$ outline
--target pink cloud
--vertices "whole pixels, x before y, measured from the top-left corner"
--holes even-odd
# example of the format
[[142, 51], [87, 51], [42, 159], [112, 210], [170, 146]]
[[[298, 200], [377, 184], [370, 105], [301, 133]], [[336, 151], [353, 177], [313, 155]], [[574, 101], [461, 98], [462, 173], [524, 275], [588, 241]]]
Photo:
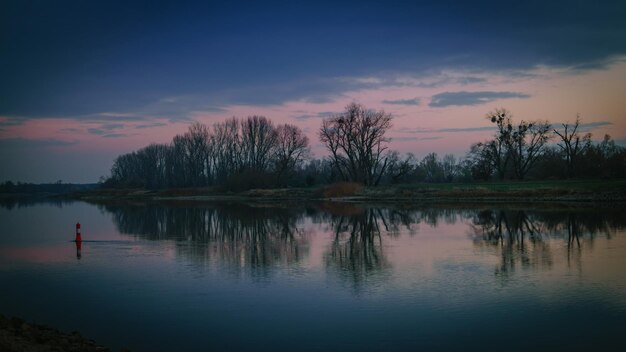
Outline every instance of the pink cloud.
[[[185, 132], [191, 120], [210, 125], [233, 116], [264, 115], [277, 124], [289, 123], [299, 126], [309, 135], [316, 156], [323, 156], [325, 152], [318, 142], [317, 131], [323, 118], [343, 110], [348, 103], [355, 101], [373, 109], [382, 109], [394, 115], [391, 148], [420, 155], [430, 152], [464, 154], [471, 144], [488, 138], [492, 132], [481, 130], [468, 131], [463, 129], [486, 127], [491, 124], [483, 118], [487, 112], [498, 107], [504, 107], [512, 111], [515, 117], [521, 119], [547, 119], [555, 124], [574, 120], [577, 113], [581, 114], [583, 121], [587, 123], [607, 121], [612, 124], [597, 127], [593, 132], [599, 139], [605, 132], [617, 139], [626, 138], [626, 102], [622, 95], [626, 89], [626, 61], [618, 61], [608, 69], [575, 74], [559, 69], [538, 68], [521, 75], [506, 73], [440, 72], [429, 77], [395, 76], [390, 78], [372, 76], [340, 79], [353, 81], [370, 88], [345, 92], [332, 101], [315, 103], [304, 100], [290, 101], [279, 105], [265, 106], [231, 105], [205, 111], [199, 110], [189, 113], [186, 120], [172, 122], [166, 118], [149, 118], [137, 119], [138, 114], [129, 112], [103, 113], [98, 119], [84, 120], [68, 118], [18, 120], [14, 118], [0, 117], [0, 138], [51, 139], [78, 143], [49, 147], [61, 151], [104, 151], [125, 153], [152, 143], [169, 143], [174, 135]], [[516, 92], [530, 96], [524, 99], [513, 98], [492, 100], [484, 104], [466, 106], [428, 107], [432, 96], [445, 92]], [[420, 133], [410, 132], [420, 129]]]

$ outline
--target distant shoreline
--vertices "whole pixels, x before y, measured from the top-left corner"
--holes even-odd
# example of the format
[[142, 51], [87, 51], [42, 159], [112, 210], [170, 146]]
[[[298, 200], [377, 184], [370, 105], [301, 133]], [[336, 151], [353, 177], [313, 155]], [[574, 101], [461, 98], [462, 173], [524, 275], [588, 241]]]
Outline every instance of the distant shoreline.
[[306, 188], [256, 189], [239, 192], [226, 192], [213, 188], [189, 188], [156, 190], [134, 189], [103, 189], [75, 192], [64, 196], [73, 199], [89, 201], [109, 201], [121, 200], [144, 201], [197, 201], [201, 202], [220, 201], [327, 201], [350, 202], [383, 202], [404, 203], [427, 202], [538, 202], [626, 202], [626, 180], [585, 180], [581, 181], [543, 181], [476, 183], [409, 184], [372, 187], [346, 187], [332, 185]]
[[136, 188], [102, 188], [63, 193], [40, 192], [22, 193], [0, 193], [0, 201], [22, 200], [35, 201], [55, 200], [110, 201], [180, 201], [214, 202], [223, 201], [312, 201], [357, 202], [414, 203], [485, 202], [593, 202], [621, 203], [626, 202], [626, 178], [615, 180], [570, 180], [548, 181], [517, 181], [474, 183], [429, 183], [388, 185], [376, 187], [364, 187], [356, 184], [344, 183], [312, 187], [265, 189], [255, 189], [237, 192], [224, 191], [216, 187], [186, 188], [177, 188], [152, 190]]

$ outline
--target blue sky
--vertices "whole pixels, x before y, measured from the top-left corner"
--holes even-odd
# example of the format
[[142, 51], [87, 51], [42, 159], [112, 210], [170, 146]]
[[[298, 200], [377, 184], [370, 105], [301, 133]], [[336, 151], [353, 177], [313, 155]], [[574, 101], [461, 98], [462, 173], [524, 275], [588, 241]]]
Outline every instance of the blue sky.
[[[129, 151], [147, 141], [166, 142], [167, 127], [171, 137], [192, 121], [211, 122], [219, 118], [254, 110], [296, 123], [338, 111], [349, 99], [402, 114], [401, 108], [412, 107], [426, 117], [429, 110], [439, 109], [432, 119], [453, 107], [481, 107], [485, 114], [495, 101], [532, 101], [544, 90], [537, 88], [539, 80], [577, 77], [583, 83], [598, 72], [614, 70], [620, 76], [626, 52], [626, 3], [622, 1], [532, 1], [514, 2], [492, 1], [453, 1], [263, 2], [120, 1], [1, 1], [0, 8], [0, 142], [13, 163], [20, 160], [13, 172], [0, 172], [0, 178], [43, 180], [39, 175], [35, 156], [89, 158], [84, 144], [92, 145], [102, 163], [93, 165], [82, 180], [53, 167], [48, 177], [83, 182], [105, 173], [116, 153]], [[620, 125], [624, 115], [606, 116], [624, 106], [616, 106], [601, 115], [588, 118]], [[452, 120], [447, 125], [429, 126], [430, 121], [416, 121], [415, 128], [465, 128]], [[375, 90], [395, 92], [384, 97], [370, 98]], [[429, 86], [439, 89], [425, 96], [417, 95]], [[554, 121], [574, 119], [567, 110]], [[296, 112], [295, 101], [305, 105], [307, 111]], [[302, 124], [314, 134], [314, 124]], [[126, 148], [106, 147], [109, 142]], [[62, 135], [74, 128], [70, 138]], [[31, 157], [28, 150], [41, 150]], [[401, 121], [402, 128], [414, 127]]]

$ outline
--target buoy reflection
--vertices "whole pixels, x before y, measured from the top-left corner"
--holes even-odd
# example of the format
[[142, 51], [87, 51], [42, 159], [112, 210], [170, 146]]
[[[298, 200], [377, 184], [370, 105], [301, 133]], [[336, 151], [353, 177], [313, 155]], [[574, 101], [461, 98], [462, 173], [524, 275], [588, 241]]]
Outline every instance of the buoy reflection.
[[82, 256], [81, 252], [82, 246], [82, 241], [75, 241], [76, 247], [76, 256], [78, 260], [80, 260]]

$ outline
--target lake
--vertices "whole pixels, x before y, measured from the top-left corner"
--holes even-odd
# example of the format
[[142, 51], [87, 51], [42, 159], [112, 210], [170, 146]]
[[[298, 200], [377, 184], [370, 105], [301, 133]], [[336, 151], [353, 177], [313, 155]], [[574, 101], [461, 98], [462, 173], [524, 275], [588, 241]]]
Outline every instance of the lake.
[[[626, 218], [623, 206], [542, 204], [510, 205], [506, 204], [406, 205], [401, 206], [339, 203], [279, 204], [202, 203], [182, 202], [137, 204], [119, 203], [58, 202], [0, 202], [0, 313], [68, 331], [75, 330], [115, 350], [125, 347], [135, 351], [246, 351], [269, 350], [274, 351], [543, 350], [626, 350]], [[79, 250], [74, 242], [74, 223], [81, 222], [83, 242]]]

